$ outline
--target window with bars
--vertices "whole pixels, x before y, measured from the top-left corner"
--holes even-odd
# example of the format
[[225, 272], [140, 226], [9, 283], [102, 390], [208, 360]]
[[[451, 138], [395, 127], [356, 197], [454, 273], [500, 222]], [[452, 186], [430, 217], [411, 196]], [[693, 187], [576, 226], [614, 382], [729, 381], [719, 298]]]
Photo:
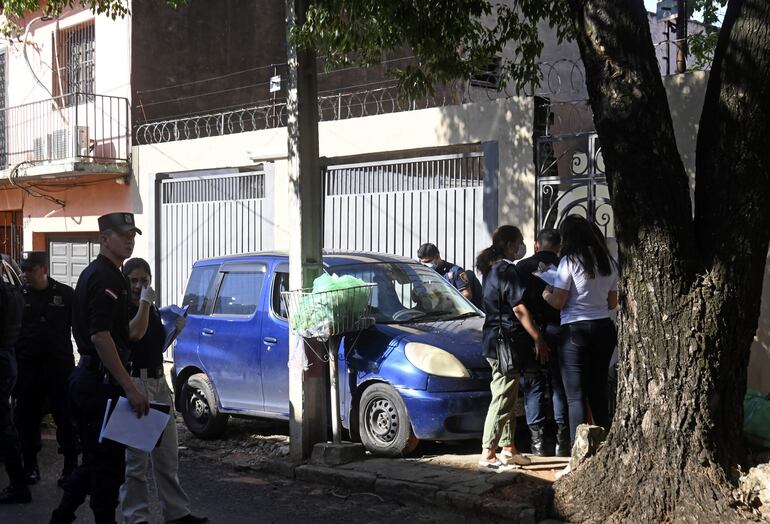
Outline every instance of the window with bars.
[[[95, 88], [95, 26], [93, 20], [78, 25], [62, 29], [55, 35], [56, 41], [54, 47], [55, 51], [54, 88], [56, 95], [64, 95], [63, 100], [65, 105], [69, 106], [92, 99]], [[76, 94], [81, 94], [80, 100]]]

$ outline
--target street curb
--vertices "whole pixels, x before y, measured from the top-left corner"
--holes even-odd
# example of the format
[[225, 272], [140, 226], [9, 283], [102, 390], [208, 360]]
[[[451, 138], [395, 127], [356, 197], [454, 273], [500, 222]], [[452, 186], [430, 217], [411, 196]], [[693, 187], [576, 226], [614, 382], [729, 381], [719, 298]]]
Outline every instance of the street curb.
[[507, 502], [483, 496], [445, 489], [434, 483], [407, 481], [381, 477], [373, 473], [362, 472], [339, 468], [307, 464], [296, 465], [283, 460], [267, 459], [251, 466], [250, 469], [274, 474], [299, 481], [343, 487], [356, 492], [371, 492], [389, 499], [404, 500], [472, 513], [507, 519], [522, 524], [534, 524], [547, 517], [546, 510], [538, 500], [536, 504], [517, 502]]

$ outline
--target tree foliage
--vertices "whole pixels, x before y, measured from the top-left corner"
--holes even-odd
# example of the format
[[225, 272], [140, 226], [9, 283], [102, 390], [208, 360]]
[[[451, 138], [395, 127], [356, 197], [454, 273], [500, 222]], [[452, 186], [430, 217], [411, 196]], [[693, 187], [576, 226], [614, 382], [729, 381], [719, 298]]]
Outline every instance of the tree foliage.
[[509, 51], [502, 65], [502, 82], [512, 81], [518, 89], [539, 80], [540, 70], [537, 62], [543, 46], [538, 30], [538, 23], [546, 22], [554, 28], [560, 40], [570, 35], [571, 28], [564, 1], [523, 0], [513, 3], [491, 2], [483, 0], [357, 0], [319, 0], [310, 4], [305, 25], [295, 34], [300, 45], [316, 47], [330, 66], [349, 64], [369, 66], [381, 63], [389, 50], [408, 49], [415, 58], [416, 64], [392, 70], [404, 92], [415, 96], [429, 93], [435, 84], [468, 77], [486, 69], [487, 65], [508, 46]]

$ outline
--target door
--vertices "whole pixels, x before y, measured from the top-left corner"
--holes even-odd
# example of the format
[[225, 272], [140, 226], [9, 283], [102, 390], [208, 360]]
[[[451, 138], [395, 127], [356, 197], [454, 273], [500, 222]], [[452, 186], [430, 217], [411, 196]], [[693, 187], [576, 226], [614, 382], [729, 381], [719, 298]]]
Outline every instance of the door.
[[260, 367], [260, 322], [259, 305], [267, 268], [266, 264], [255, 262], [224, 263], [220, 268], [216, 294], [210, 315], [200, 321], [200, 335], [198, 347], [199, 358], [207, 374], [214, 384], [222, 407], [227, 410], [242, 411], [263, 411], [262, 375]]
[[266, 300], [262, 325], [262, 335], [260, 349], [262, 355], [263, 381], [263, 390], [265, 411], [289, 416], [289, 371], [288, 367], [289, 345], [289, 334], [288, 315], [279, 293], [289, 290], [289, 268], [288, 263], [283, 262], [275, 265], [269, 288], [270, 292]]
[[98, 256], [100, 247], [98, 237], [94, 236], [90, 238], [58, 238], [54, 236], [49, 236], [49, 274], [54, 279], [75, 288], [80, 274], [87, 265]]

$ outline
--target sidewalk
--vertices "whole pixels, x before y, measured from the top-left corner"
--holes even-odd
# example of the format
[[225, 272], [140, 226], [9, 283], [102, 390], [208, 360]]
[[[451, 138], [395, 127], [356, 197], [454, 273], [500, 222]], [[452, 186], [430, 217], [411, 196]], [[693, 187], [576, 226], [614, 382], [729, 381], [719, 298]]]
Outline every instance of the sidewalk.
[[250, 454], [235, 452], [219, 457], [240, 471], [260, 471], [279, 475], [299, 481], [332, 485], [341, 497], [351, 493], [367, 493], [386, 499], [403, 500], [458, 510], [463, 513], [481, 515], [528, 524], [534, 524], [547, 519], [552, 497], [551, 486], [555, 472], [565, 467], [567, 459], [532, 457], [533, 465], [499, 472], [479, 471], [476, 466], [478, 455], [450, 454], [416, 458], [379, 458], [373, 457], [337, 466], [326, 466], [311, 464], [294, 465], [285, 457], [256, 457]]

